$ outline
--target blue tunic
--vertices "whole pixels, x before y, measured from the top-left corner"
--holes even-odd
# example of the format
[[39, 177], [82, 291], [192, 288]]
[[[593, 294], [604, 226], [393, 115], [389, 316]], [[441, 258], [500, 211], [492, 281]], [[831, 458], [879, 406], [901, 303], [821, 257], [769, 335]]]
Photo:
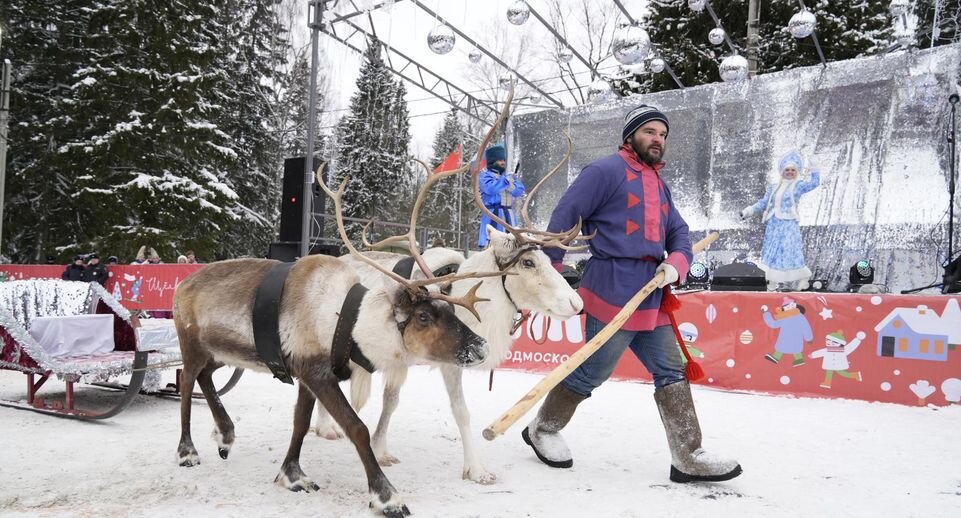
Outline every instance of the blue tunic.
[[[654, 167], [638, 161], [629, 146], [622, 146], [618, 152], [593, 162], [585, 167], [566, 191], [552, 214], [548, 230], [555, 232], [571, 229], [582, 218], [584, 234], [598, 233], [589, 243], [592, 256], [588, 262], [579, 289], [587, 313], [606, 324], [654, 275], [657, 266], [663, 259], [673, 265], [681, 278], [685, 277], [692, 257], [688, 226], [674, 205], [669, 189], [660, 176], [661, 163]], [[659, 312], [662, 291], [656, 290], [641, 305], [625, 324], [623, 329], [637, 331], [653, 329], [657, 325], [663, 325]], [[564, 249], [552, 248], [545, 251], [554, 264], [559, 264], [565, 253]]]
[[[513, 205], [508, 207], [503, 205], [501, 193], [510, 187], [507, 175], [487, 168], [479, 173], [479, 189], [482, 201], [486, 208], [512, 226], [517, 226], [517, 219]], [[487, 245], [487, 235], [486, 226], [490, 224], [500, 231], [506, 231], [501, 225], [492, 221], [486, 214], [481, 214], [480, 225], [478, 239], [478, 247], [483, 248]], [[508, 194], [515, 199], [524, 195], [526, 191], [520, 178], [514, 177], [514, 189]]]

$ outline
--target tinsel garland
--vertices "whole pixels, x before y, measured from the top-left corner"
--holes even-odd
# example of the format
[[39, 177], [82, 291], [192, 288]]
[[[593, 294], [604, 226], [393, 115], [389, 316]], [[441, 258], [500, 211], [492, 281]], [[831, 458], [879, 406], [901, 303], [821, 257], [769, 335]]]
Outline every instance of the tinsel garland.
[[[30, 372], [20, 363], [25, 353], [39, 365], [42, 372], [49, 372], [64, 381], [103, 382], [132, 372], [133, 352], [116, 351], [99, 355], [55, 358], [50, 356], [28, 331], [29, 322], [35, 317], [46, 316], [72, 316], [95, 312], [97, 302], [101, 300], [127, 323], [131, 322], [130, 312], [122, 306], [99, 284], [45, 279], [34, 279], [0, 283], [0, 324], [15, 341], [14, 349], [9, 356], [13, 361], [0, 360], [0, 368]], [[179, 351], [170, 349], [161, 352], [151, 353], [147, 365], [157, 365], [181, 359]], [[149, 369], [143, 387], [148, 390], [156, 390], [160, 382], [159, 370]]]

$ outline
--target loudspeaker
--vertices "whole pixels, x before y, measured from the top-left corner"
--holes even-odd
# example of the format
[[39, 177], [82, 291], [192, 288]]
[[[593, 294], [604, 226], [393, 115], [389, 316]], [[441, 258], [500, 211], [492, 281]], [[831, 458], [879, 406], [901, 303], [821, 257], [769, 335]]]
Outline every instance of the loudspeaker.
[[[297, 242], [301, 241], [302, 223], [302, 193], [304, 181], [305, 156], [285, 159], [282, 189], [280, 226], [279, 237], [279, 242]], [[322, 213], [325, 209], [326, 195], [317, 187], [315, 182], [314, 188], [311, 189], [313, 200], [312, 211]], [[316, 156], [313, 161], [313, 172], [319, 167], [322, 162]], [[312, 237], [322, 237], [323, 225], [320, 226], [321, 235]]]
[[767, 286], [765, 273], [761, 269], [754, 265], [749, 263], [734, 263], [717, 267], [714, 271], [711, 287], [712, 291], [766, 291]]
[[[270, 243], [267, 258], [279, 260], [283, 262], [295, 262], [300, 256], [300, 241], [292, 242], [274, 242]], [[314, 244], [309, 251], [309, 255], [326, 255], [336, 257], [341, 256], [341, 248], [339, 245], [327, 244]]]

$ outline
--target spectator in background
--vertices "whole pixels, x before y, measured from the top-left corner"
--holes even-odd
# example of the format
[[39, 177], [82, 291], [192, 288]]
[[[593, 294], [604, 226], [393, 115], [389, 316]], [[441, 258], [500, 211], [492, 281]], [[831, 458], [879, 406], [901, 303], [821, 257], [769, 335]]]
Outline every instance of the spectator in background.
[[147, 248], [145, 244], [139, 248], [135, 260], [130, 264], [143, 264], [147, 262], [146, 255]]
[[84, 268], [83, 259], [79, 254], [74, 257], [73, 263], [67, 266], [61, 277], [63, 280], [74, 281], [83, 281], [85, 266]]
[[117, 265], [119, 264], [119, 260], [117, 256], [109, 256], [108, 259], [108, 265]]
[[200, 262], [195, 256], [194, 251], [192, 250], [188, 250], [185, 254], [187, 260], [187, 264], [199, 264]]
[[[485, 152], [485, 159], [488, 167], [479, 173], [479, 187], [482, 200], [487, 209], [510, 225], [517, 225], [516, 215], [513, 208], [515, 200], [525, 194], [526, 190], [521, 180], [512, 173], [506, 172], [506, 148], [501, 143], [488, 148]], [[500, 224], [492, 221], [486, 214], [482, 214], [479, 227], [478, 246], [481, 250], [487, 245], [487, 233], [486, 226], [490, 224], [500, 231], [505, 231]]]
[[56, 257], [52, 255], [47, 255], [46, 258], [46, 264], [49, 265], [57, 264], [56, 261]]
[[109, 277], [107, 268], [99, 262], [99, 256], [95, 253], [93, 253], [88, 256], [88, 263], [82, 274], [82, 280], [86, 282], [97, 282], [104, 287]]
[[187, 264], [188, 262], [188, 258], [184, 255], [180, 255], [179, 257], [178, 255], [177, 262], [179, 264]]
[[163, 264], [162, 260], [157, 252], [154, 248], [150, 247], [149, 249], [149, 253], [147, 261], [148, 264]]

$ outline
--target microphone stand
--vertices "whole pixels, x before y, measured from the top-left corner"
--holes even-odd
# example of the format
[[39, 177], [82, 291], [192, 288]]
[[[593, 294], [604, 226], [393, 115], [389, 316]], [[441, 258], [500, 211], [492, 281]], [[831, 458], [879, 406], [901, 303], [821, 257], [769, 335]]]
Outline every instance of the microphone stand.
[[956, 93], [950, 95], [948, 100], [951, 106], [951, 124], [947, 139], [950, 150], [949, 204], [948, 225], [948, 241], [947, 258], [944, 266], [945, 272], [942, 282], [908, 290], [902, 290], [900, 294], [908, 294], [939, 286], [943, 293], [948, 293], [951, 284], [961, 283], [961, 279], [949, 282], [948, 270], [954, 259], [953, 240], [956, 163], [956, 108], [961, 97]]

